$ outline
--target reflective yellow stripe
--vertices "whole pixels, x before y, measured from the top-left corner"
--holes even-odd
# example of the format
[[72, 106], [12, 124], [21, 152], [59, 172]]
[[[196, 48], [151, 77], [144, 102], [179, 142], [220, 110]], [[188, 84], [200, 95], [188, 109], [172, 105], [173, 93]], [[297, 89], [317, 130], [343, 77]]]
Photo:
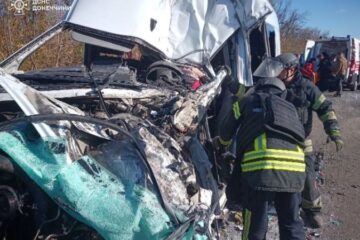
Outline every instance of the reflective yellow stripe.
[[233, 108], [234, 116], [236, 120], [240, 118], [241, 115], [240, 110], [239, 104], [240, 103], [236, 102], [233, 104]]
[[318, 99], [317, 99], [312, 107], [315, 111], [319, 109], [319, 108], [326, 99], [326, 97], [322, 94], [321, 94]]
[[311, 146], [306, 146], [304, 150], [304, 153], [309, 153], [313, 152], [313, 147]]
[[336, 115], [334, 111], [331, 111], [325, 114], [320, 117], [321, 121], [326, 122], [324, 121], [332, 120], [336, 120], [336, 118], [337, 120]]
[[266, 135], [264, 132], [263, 134], [257, 137], [254, 142], [254, 147], [255, 151], [263, 150], [266, 149], [267, 145], [266, 140]]
[[245, 162], [256, 159], [261, 158], [267, 158], [286, 159], [304, 161], [304, 153], [300, 148], [301, 152], [296, 151], [292, 151], [273, 149], [267, 149], [264, 151], [256, 151], [248, 152], [244, 154], [243, 162]]
[[251, 225], [251, 211], [249, 210], [247, 210], [248, 214], [247, 215], [247, 221], [248, 223], [246, 235], [246, 240], [248, 240], [249, 236], [250, 229]]
[[298, 146], [297, 147], [297, 152], [302, 153], [303, 151], [303, 149]]
[[223, 145], [227, 146], [231, 144], [232, 141], [230, 140], [226, 141], [228, 140], [223, 140], [220, 136], [219, 141], [221, 145]]
[[245, 209], [243, 213], [243, 223], [244, 223], [243, 227], [242, 236], [242, 240], [247, 240], [247, 236], [248, 237], [246, 233], [247, 231], [247, 224], [248, 226], [247, 217], [247, 210]]
[[249, 232], [251, 224], [251, 211], [250, 211], [247, 209], [245, 209], [243, 218], [244, 220], [244, 226], [242, 234], [242, 240], [248, 240], [249, 236]]
[[267, 160], [264, 160], [260, 161], [242, 164], [242, 170], [243, 172], [247, 172], [261, 170], [283, 170], [288, 171], [305, 172], [305, 163], [300, 163], [283, 161]]
[[331, 136], [341, 136], [340, 130], [331, 130], [330, 133]]
[[304, 141], [305, 146], [304, 153], [309, 153], [313, 152], [312, 141], [311, 139], [308, 139]]
[[[247, 172], [251, 171], [272, 169], [277, 170], [295, 171], [300, 172], [305, 172], [305, 165], [304, 161], [305, 157], [304, 152], [297, 144], [296, 149], [297, 150], [293, 150], [267, 149], [266, 134], [264, 133], [256, 138], [254, 141], [254, 151], [249, 152], [245, 153], [241, 164], [243, 172]], [[250, 161], [254, 159], [256, 161]], [[274, 159], [276, 160], [269, 160]]]
[[262, 149], [267, 149], [267, 140], [265, 132], [263, 135], [262, 133], [261, 139], [262, 145]]
[[[294, 155], [300, 156], [297, 154], [303, 155], [303, 151], [297, 144], [297, 151], [291, 150], [270, 149], [267, 149], [267, 145], [266, 134], [264, 133], [255, 139], [254, 144], [254, 151], [252, 151], [245, 153], [244, 157], [249, 157], [253, 155], [263, 154], [267, 153], [272, 154], [286, 155], [286, 154], [290, 155]], [[307, 140], [306, 139], [305, 144], [312, 144], [312, 142], [311, 140]]]
[[244, 95], [245, 93], [245, 86], [244, 85], [240, 85], [238, 88], [238, 90], [235, 95], [238, 97], [240, 97]]
[[306, 147], [307, 146], [312, 146], [312, 140], [310, 139], [306, 139], [304, 143]]
[[261, 136], [260, 136], [256, 138], [254, 142], [254, 147], [255, 151], [259, 151], [260, 150], [261, 140]]
[[294, 168], [290, 166], [273, 166], [270, 165], [261, 167], [257, 167], [242, 169], [242, 172], [250, 172], [262, 170], [273, 170], [282, 171], [299, 172], [305, 172], [305, 164], [304, 166], [300, 168], [301, 167], [296, 167]]

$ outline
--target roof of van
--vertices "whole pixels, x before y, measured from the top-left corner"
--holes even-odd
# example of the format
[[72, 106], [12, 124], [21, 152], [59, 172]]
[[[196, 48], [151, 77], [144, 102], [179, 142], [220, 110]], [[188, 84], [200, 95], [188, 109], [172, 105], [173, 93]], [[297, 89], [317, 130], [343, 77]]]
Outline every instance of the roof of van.
[[169, 0], [139, 0], [135, 1], [121, 0], [75, 0], [65, 19], [66, 23], [82, 27], [120, 36], [129, 41], [146, 45], [153, 48], [169, 59], [179, 59], [183, 58], [195, 63], [203, 63], [214, 55], [222, 45], [235, 31], [241, 27], [247, 30], [260, 23], [264, 17], [273, 11], [271, 4], [266, 0], [195, 0], [191, 1]]

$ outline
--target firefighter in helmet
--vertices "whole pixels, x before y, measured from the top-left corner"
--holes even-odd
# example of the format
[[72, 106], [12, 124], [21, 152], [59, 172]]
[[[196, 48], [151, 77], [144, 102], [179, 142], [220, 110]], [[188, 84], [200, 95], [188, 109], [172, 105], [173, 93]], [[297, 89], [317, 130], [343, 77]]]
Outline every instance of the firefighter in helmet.
[[340, 134], [340, 130], [336, 115], [331, 103], [311, 81], [303, 77], [298, 67], [299, 63], [295, 55], [290, 53], [283, 53], [274, 58], [268, 58], [263, 61], [254, 73], [255, 76], [262, 77], [278, 77], [284, 82], [287, 89], [287, 100], [294, 104], [297, 110], [300, 120], [304, 127], [306, 140], [305, 141], [306, 148], [304, 149], [306, 162], [306, 179], [303, 193], [302, 194], [302, 208], [305, 214], [305, 220], [310, 227], [317, 228], [321, 227], [322, 223], [320, 212], [322, 205], [320, 193], [316, 185], [315, 164], [315, 158], [313, 152], [312, 140], [309, 137], [312, 130], [313, 112], [316, 112], [323, 124], [326, 133], [335, 144], [337, 151], [341, 150], [344, 144]]
[[249, 90], [246, 96], [235, 101], [232, 106], [223, 116], [221, 122], [218, 126], [219, 140], [223, 146], [229, 146], [232, 139], [236, 139], [237, 152], [236, 153], [238, 162], [241, 166], [241, 179], [244, 196], [242, 202], [244, 209], [244, 229], [242, 239], [261, 240], [266, 238], [268, 220], [267, 211], [269, 204], [274, 201], [279, 220], [280, 240], [305, 240], [303, 225], [299, 215], [299, 208], [301, 201], [301, 192], [303, 188], [305, 179], [305, 159], [303, 150], [305, 137], [304, 128], [300, 121], [295, 108], [290, 102], [286, 101], [286, 88], [283, 82], [276, 78], [262, 78], [253, 89]]

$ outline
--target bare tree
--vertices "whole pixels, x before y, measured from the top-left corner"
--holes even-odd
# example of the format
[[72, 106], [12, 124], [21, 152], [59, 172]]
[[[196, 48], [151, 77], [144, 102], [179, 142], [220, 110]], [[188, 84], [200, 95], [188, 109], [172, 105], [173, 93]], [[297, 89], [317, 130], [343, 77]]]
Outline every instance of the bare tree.
[[316, 28], [304, 27], [304, 26], [307, 21], [308, 12], [302, 12], [297, 9], [293, 9], [291, 5], [291, 1], [287, 0], [270, 0], [275, 9], [279, 20], [282, 50], [283, 52], [287, 52], [302, 53], [305, 47], [306, 41], [309, 39], [317, 39], [321, 37], [321, 36], [325, 37], [329, 35], [328, 33], [320, 30]]
[[[15, 51], [23, 46], [61, 20], [66, 12], [55, 11], [51, 12], [43, 11], [34, 12], [30, 11], [26, 11], [24, 15], [14, 15], [13, 11], [9, 10], [10, 1], [5, 1], [0, 3], [0, 60], [4, 59]], [[81, 63], [83, 49], [82, 45], [72, 40], [71, 36], [66, 32], [51, 40], [33, 54], [29, 58], [25, 60], [21, 67], [22, 70], [31, 70], [55, 66], [66, 66]], [[55, 4], [69, 4], [71, 0], [57, 0]]]

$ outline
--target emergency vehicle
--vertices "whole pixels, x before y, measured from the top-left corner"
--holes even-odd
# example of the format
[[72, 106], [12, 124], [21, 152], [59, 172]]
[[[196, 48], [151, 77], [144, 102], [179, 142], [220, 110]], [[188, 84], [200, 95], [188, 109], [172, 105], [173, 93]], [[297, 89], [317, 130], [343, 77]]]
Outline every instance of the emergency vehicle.
[[312, 58], [315, 58], [319, 53], [326, 52], [330, 57], [332, 62], [338, 52], [343, 52], [348, 61], [348, 70], [346, 76], [347, 81], [343, 83], [344, 86], [349, 88], [354, 91], [358, 88], [360, 79], [359, 80], [360, 60], [360, 39], [354, 38], [349, 35], [346, 37], [332, 37], [328, 39], [322, 39], [314, 41], [312, 40], [308, 40], [305, 49], [304, 54], [304, 58], [306, 61]]

